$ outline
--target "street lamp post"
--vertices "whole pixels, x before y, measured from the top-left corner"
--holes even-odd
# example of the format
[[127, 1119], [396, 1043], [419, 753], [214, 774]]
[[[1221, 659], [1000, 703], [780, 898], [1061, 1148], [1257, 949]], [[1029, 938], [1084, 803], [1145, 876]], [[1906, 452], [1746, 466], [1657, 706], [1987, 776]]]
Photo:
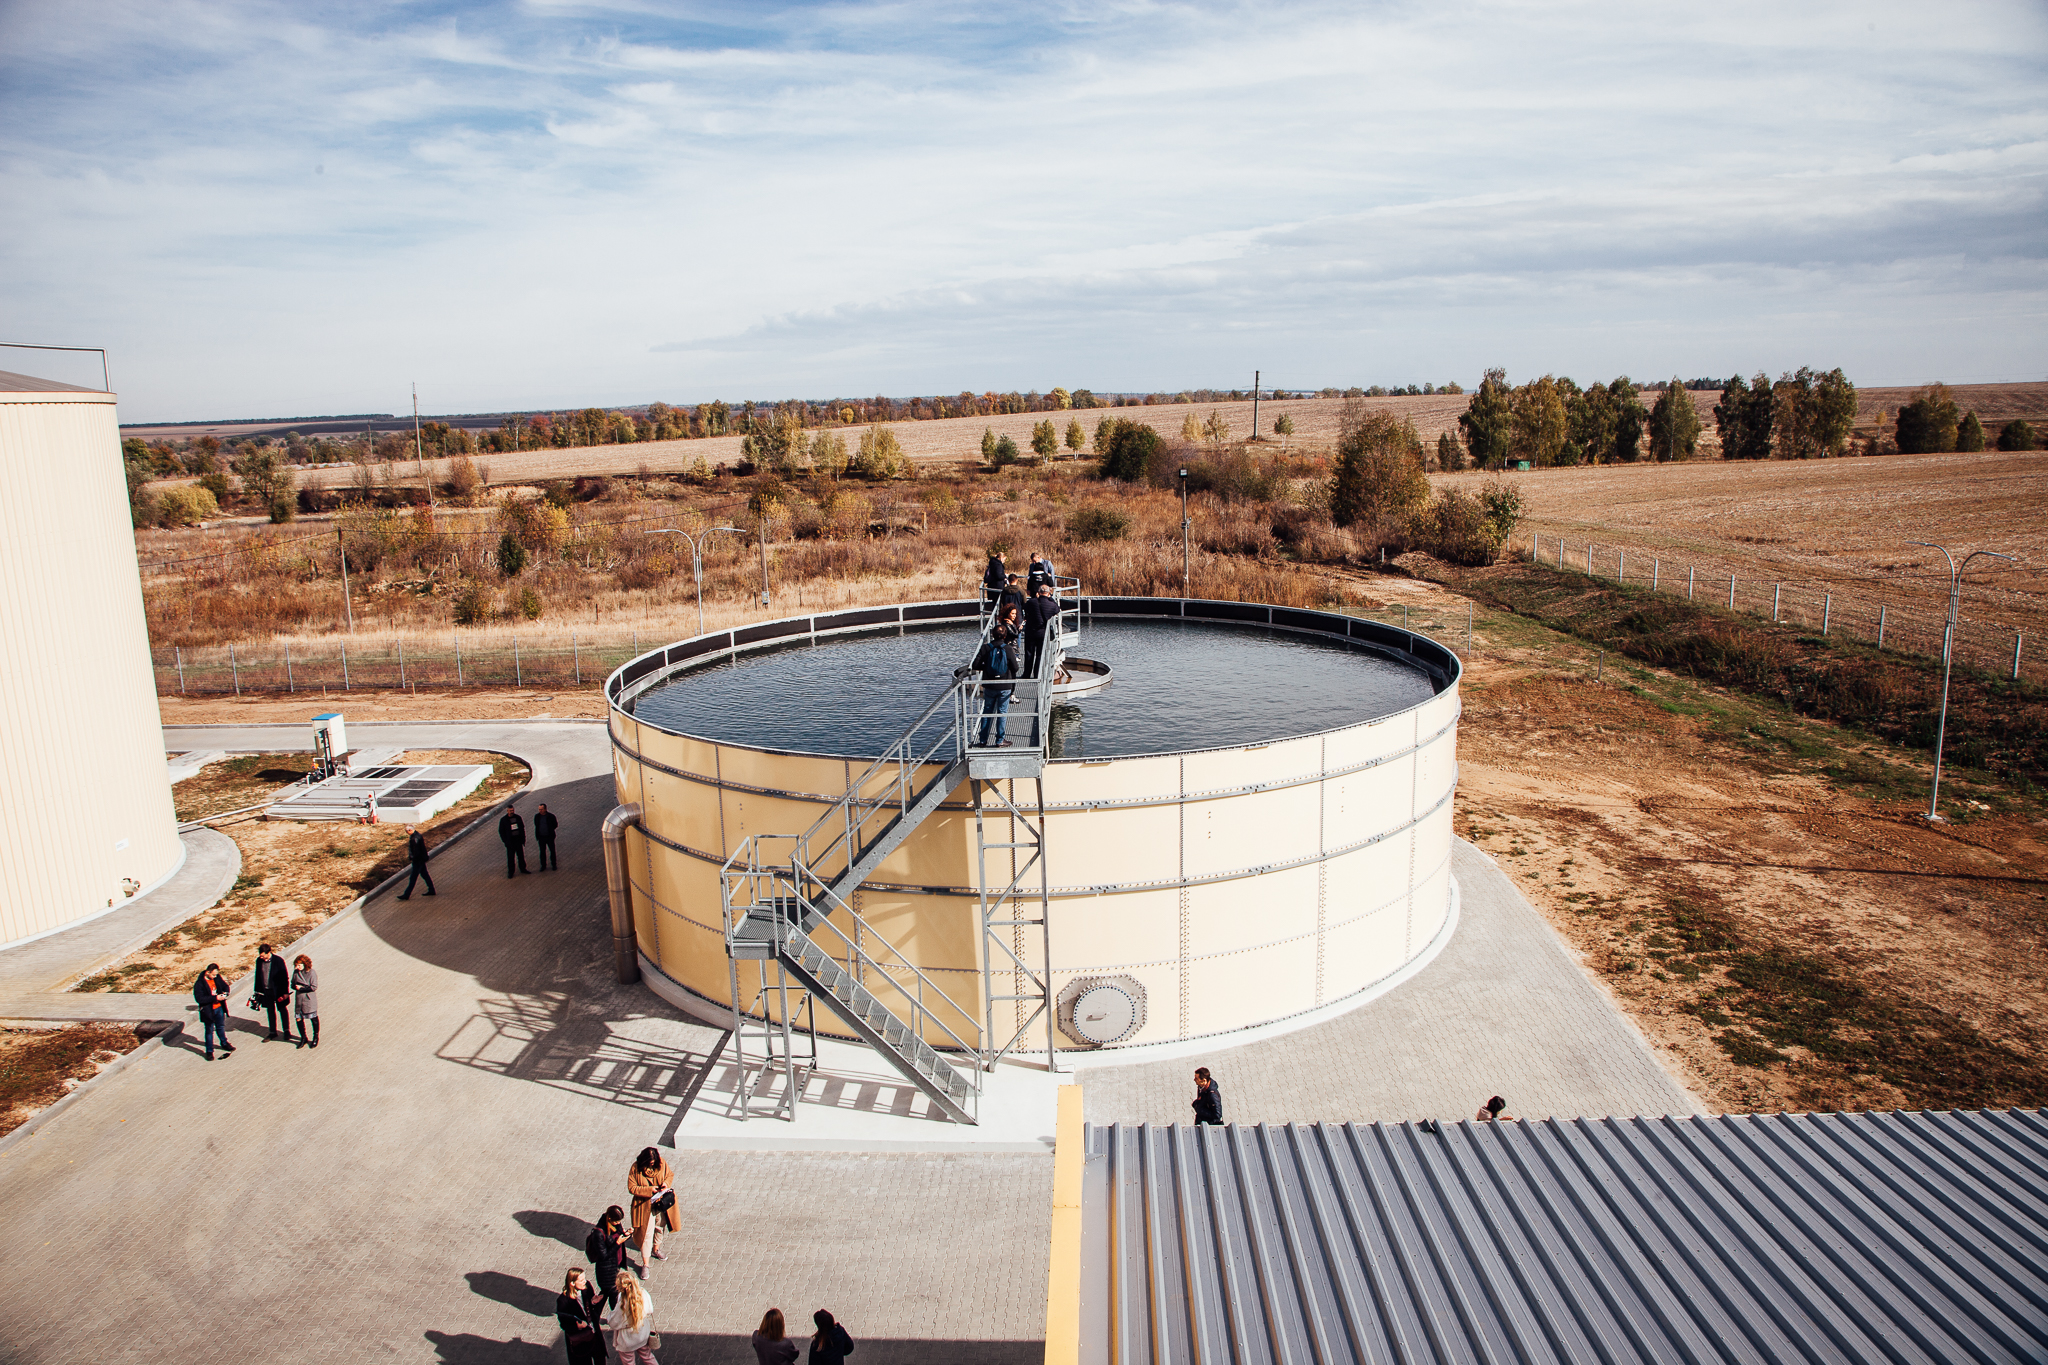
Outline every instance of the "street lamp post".
[[709, 535], [720, 531], [744, 534], [741, 528], [730, 526], [717, 526], [702, 530], [694, 537], [682, 530], [670, 528], [656, 528], [652, 534], [675, 534], [685, 539], [692, 551], [699, 621], [699, 635], [704, 634], [704, 616], [702, 598], [702, 572], [701, 549], [702, 543]]
[[1187, 596], [1190, 590], [1190, 562], [1189, 533], [1190, 525], [1187, 500], [1190, 470], [1186, 467], [1180, 467], [1179, 474], [1182, 514], [1181, 527], [1183, 534], [1183, 596]]
[[1907, 542], [1913, 545], [1941, 550], [1949, 564], [1951, 571], [1951, 589], [1944, 635], [1944, 671], [1941, 706], [1929, 809], [1926, 820], [1939, 823], [1942, 819], [1938, 812], [1938, 796], [1942, 767], [1942, 757], [1955, 634], [1958, 622], [1960, 583], [1962, 574], [1976, 557], [1990, 557], [2015, 562], [2013, 556], [1986, 550], [1973, 551], [1959, 564], [1947, 548], [1930, 542]]

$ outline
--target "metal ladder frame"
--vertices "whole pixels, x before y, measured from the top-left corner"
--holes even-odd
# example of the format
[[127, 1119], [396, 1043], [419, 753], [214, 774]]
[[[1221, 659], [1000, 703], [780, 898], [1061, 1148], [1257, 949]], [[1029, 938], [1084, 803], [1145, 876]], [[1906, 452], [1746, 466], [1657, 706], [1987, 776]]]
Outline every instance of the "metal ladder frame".
[[[786, 1095], [766, 1117], [794, 1122], [801, 1084], [806, 1085], [819, 1063], [814, 1000], [801, 985], [795, 988], [800, 1000], [794, 1013], [789, 1006], [790, 986], [787, 969], [776, 961], [777, 981], [771, 987], [765, 974], [750, 1008], [755, 1012], [751, 1016], [739, 1007], [738, 958], [728, 957], [733, 1026], [734, 1063], [739, 1074], [734, 1096], [740, 1122], [750, 1119], [755, 1082], [749, 1080], [746, 1041], [749, 1028], [757, 1030], [762, 1038], [762, 1077], [774, 1071], [777, 1059], [775, 1036], [779, 1030]], [[800, 1066], [794, 1054], [794, 1032], [791, 1021], [799, 1012], [808, 1020], [801, 1030], [809, 1035], [809, 1055]], [[767, 1013], [767, 996], [771, 989], [778, 992], [780, 1024]]]
[[[974, 781], [977, 887], [983, 940], [981, 956], [985, 1018], [981, 1050], [981, 1069], [989, 1072], [1014, 1049], [1041, 1015], [1045, 1018], [1048, 1072], [1057, 1073], [1049, 932], [1049, 871], [1045, 843], [1043, 776], [1032, 780], [1036, 797], [1034, 814], [1028, 814], [1014, 802], [1015, 779], [1010, 779], [1011, 792], [1005, 793], [999, 780]], [[995, 1018], [1001, 1003], [1017, 1006], [1032, 1002], [1036, 1005], [999, 1047], [991, 1041], [1003, 1036]], [[1011, 866], [1009, 882], [991, 897], [988, 858], [991, 851], [1008, 852]], [[1013, 837], [1021, 827], [1026, 838], [992, 842], [988, 830], [989, 795], [994, 795], [998, 819], [1008, 818]], [[1034, 925], [1038, 929], [1042, 967], [1034, 970], [1022, 954], [1022, 941]], [[1046, 693], [1058, 651], [1047, 649], [1042, 665]], [[995, 977], [1008, 975], [1017, 986], [1014, 994], [996, 994]], [[1019, 888], [1035, 867], [1038, 873], [1036, 890], [1019, 893]], [[1011, 935], [1020, 941], [1013, 947], [999, 931], [1006, 929], [1027, 931]], [[1025, 905], [1036, 900], [1037, 917], [1030, 918]], [[1016, 857], [1019, 850], [1030, 850], [1020, 866]], [[998, 967], [998, 951], [1011, 965]]]

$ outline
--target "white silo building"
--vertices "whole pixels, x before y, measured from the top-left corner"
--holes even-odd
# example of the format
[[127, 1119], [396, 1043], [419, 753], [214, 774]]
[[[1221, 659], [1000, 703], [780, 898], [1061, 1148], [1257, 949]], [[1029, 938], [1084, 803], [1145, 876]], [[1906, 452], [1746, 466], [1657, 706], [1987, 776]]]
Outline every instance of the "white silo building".
[[0, 370], [0, 668], [0, 826], [7, 846], [0, 858], [0, 946], [21, 942], [106, 911], [177, 872], [185, 854], [176, 827], [128, 504], [114, 395]]

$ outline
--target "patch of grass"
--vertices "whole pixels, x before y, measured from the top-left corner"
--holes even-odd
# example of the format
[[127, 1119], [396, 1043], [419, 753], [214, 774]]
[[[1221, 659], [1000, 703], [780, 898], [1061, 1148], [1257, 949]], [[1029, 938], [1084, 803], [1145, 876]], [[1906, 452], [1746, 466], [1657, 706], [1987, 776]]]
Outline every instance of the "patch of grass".
[[1715, 1035], [1714, 1042], [1736, 1065], [1760, 1068], [1788, 1060], [1788, 1056], [1747, 1031], [1726, 1030]]

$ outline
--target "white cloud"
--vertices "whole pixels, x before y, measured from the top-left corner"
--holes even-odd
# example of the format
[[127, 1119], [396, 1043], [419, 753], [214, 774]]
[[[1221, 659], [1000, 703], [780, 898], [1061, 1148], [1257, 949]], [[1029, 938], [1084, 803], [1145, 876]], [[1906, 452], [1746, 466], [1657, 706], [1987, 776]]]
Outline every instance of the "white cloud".
[[1100, 389], [1223, 382], [1255, 365], [1316, 383], [1472, 379], [1485, 364], [1596, 375], [1842, 363], [1867, 382], [2031, 376], [2044, 339], [2043, 215], [2048, 156], [2042, 12], [2026, 4], [1958, 7], [1933, 26], [1907, 6], [1620, 9], [1604, 6], [827, 6], [773, 10], [656, 4], [542, 4], [488, 8], [85, 2], [0, 9], [0, 291], [14, 332], [105, 340], [119, 358], [126, 417], [388, 407], [413, 377], [447, 410], [634, 400], [1085, 384]]

